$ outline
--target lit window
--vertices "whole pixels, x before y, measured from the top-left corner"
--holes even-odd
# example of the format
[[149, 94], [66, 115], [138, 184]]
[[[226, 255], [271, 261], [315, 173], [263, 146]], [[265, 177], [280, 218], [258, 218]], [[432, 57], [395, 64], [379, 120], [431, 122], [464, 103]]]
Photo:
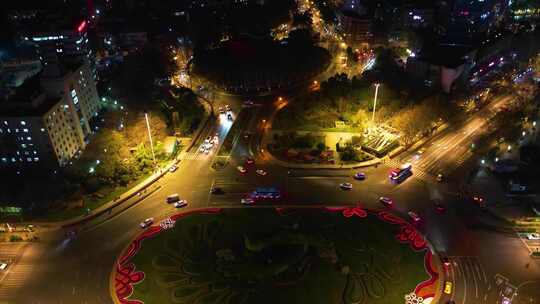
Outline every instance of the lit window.
[[26, 148], [28, 146], [25, 144], [21, 144], [22, 149], [23, 148]]
[[45, 129], [43, 128], [41, 128], [41, 132], [45, 132]]
[[30, 157], [26, 159], [28, 162], [32, 162], [32, 157], [31, 159]]
[[24, 126], [25, 124], [26, 126], [26, 122], [25, 121], [21, 121], [20, 124]]
[[6, 125], [7, 127], [8, 123], [7, 121], [6, 121], [4, 121], [4, 125]]
[[16, 162], [16, 159], [15, 158], [11, 158], [12, 163], [13, 162]]
[[2, 162], [7, 162], [7, 158], [2, 158]]
[[25, 138], [29, 141], [31, 141], [31, 137], [29, 137]]
[[18, 133], [19, 131], [18, 127], [17, 129], [16, 127], [15, 132]]
[[37, 158], [36, 156], [34, 159], [34, 162], [38, 162], [39, 160], [38, 156]]
[[29, 130], [25, 128], [24, 130], [23, 128], [23, 132], [28, 133], [29, 131]]

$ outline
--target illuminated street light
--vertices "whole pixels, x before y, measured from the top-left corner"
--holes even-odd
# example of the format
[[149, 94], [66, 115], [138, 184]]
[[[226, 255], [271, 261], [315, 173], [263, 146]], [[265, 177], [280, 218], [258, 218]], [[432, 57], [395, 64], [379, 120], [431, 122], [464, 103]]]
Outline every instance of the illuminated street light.
[[482, 166], [483, 165], [485, 164], [485, 160], [483, 158], [481, 161]]
[[499, 158], [497, 156], [495, 159], [495, 162], [498, 162], [499, 160]]
[[510, 151], [511, 151], [512, 148], [511, 145], [508, 145], [507, 150]]
[[375, 89], [374, 102], [372, 116], [372, 122], [374, 122], [375, 113], [377, 101], [378, 93], [378, 91], [380, 84], [378, 83], [375, 84]]
[[150, 126], [149, 122], [149, 118], [148, 113], [145, 113], [145, 118], [148, 132], [149, 140], [150, 142], [152, 155], [153, 159], [154, 167], [156, 166], [155, 154], [154, 152], [152, 139], [151, 134]]

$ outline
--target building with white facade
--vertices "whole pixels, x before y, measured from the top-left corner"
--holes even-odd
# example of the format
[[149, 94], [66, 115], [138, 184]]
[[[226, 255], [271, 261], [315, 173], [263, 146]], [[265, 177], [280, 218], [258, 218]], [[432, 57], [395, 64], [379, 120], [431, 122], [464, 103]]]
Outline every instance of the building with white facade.
[[99, 107], [99, 101], [94, 82], [87, 63], [83, 63], [74, 68], [66, 67], [62, 74], [55, 77], [41, 75], [31, 78], [12, 95], [0, 101], [0, 169], [24, 170], [29, 169], [53, 169], [65, 166], [85, 148], [88, 143], [88, 136], [92, 133], [91, 124], [92, 118], [98, 115]]

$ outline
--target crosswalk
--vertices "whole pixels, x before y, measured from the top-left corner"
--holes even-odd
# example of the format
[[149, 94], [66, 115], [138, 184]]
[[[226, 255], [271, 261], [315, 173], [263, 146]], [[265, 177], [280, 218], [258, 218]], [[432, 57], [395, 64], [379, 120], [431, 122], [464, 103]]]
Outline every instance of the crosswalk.
[[208, 154], [201, 153], [198, 151], [193, 151], [189, 152], [184, 152], [180, 155], [180, 159], [183, 160], [193, 160], [206, 159], [210, 154], [206, 155]]
[[488, 276], [478, 256], [451, 256], [449, 258], [451, 262], [451, 279], [454, 283], [454, 293], [451, 298], [457, 302], [455, 303], [487, 303], [488, 298], [492, 287]]
[[254, 189], [248, 182], [238, 179], [231, 179], [230, 177], [222, 176], [217, 176], [214, 181], [213, 188], [219, 188], [223, 189], [226, 194], [244, 194]]
[[36, 266], [25, 262], [18, 262], [21, 256], [28, 245], [24, 243], [13, 244], [4, 244], [0, 245], [0, 261], [8, 262], [8, 267], [4, 273], [0, 272], [0, 303], [3, 301], [8, 301], [16, 296], [17, 291], [22, 287], [35, 269]]

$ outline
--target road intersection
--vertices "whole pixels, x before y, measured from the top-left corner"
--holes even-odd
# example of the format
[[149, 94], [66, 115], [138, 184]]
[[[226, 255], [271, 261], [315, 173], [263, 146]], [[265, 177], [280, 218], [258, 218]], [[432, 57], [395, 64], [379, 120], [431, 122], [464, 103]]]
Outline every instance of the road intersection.
[[[76, 238], [66, 239], [63, 231], [52, 230], [44, 232], [40, 242], [31, 244], [24, 250], [18, 263], [0, 284], [0, 301], [12, 301], [16, 303], [112, 303], [109, 288], [109, 278], [115, 259], [132, 238], [140, 232], [139, 223], [147, 217], [166, 218], [180, 211], [164, 201], [167, 196], [175, 192], [190, 203], [188, 208], [223, 207], [252, 208], [240, 204], [240, 200], [258, 187], [276, 187], [285, 194], [279, 201], [259, 202], [256, 207], [273, 206], [339, 206], [360, 204], [367, 208], [382, 209], [379, 196], [390, 196], [395, 202], [393, 211], [404, 216], [411, 210], [419, 214], [424, 220], [420, 229], [430, 241], [435, 251], [442, 256], [448, 256], [453, 265], [446, 279], [454, 282], [454, 291], [443, 300], [453, 299], [458, 304], [496, 303], [500, 296], [496, 275], [502, 275], [516, 286], [538, 280], [540, 276], [540, 264], [534, 263], [526, 269], [527, 250], [516, 236], [480, 229], [473, 229], [458, 211], [461, 208], [476, 208], [471, 202], [459, 199], [457, 182], [463, 181], [477, 160], [468, 148], [476, 137], [481, 135], [490, 113], [502, 104], [509, 101], [511, 97], [503, 97], [495, 101], [462, 124], [447, 129], [425, 143], [423, 154], [408, 150], [395, 159], [382, 165], [361, 169], [368, 177], [363, 181], [354, 181], [352, 177], [358, 170], [320, 169], [291, 169], [274, 164], [261, 152], [260, 136], [251, 136], [249, 140], [239, 139], [233, 149], [228, 166], [218, 172], [211, 168], [216, 149], [208, 155], [200, 151], [199, 146], [206, 137], [217, 133], [221, 144], [232, 125], [221, 120], [213, 120], [205, 130], [193, 149], [184, 155], [175, 172], [168, 173], [155, 184], [156, 189], [139, 201], [120, 213], [97, 219], [81, 225]], [[253, 117], [242, 130], [255, 134], [260, 131], [260, 121], [270, 119], [272, 105], [244, 108], [243, 111], [252, 111]], [[414, 175], [398, 186], [388, 181], [388, 169], [412, 160]], [[444, 213], [437, 212], [432, 204], [434, 199], [443, 200], [448, 208]], [[245, 164], [246, 157], [254, 157], [255, 165], [246, 165], [248, 172], [241, 174], [235, 167]], [[16, 277], [15, 268], [20, 265], [21, 270], [31, 264], [31, 275]], [[238, 111], [242, 101], [229, 98], [218, 103], [229, 103]], [[338, 185], [343, 182], [352, 182], [352, 191], [341, 191]], [[441, 183], [435, 182], [435, 175], [442, 172], [450, 177]], [[224, 194], [211, 194], [213, 187], [221, 188]], [[263, 169], [269, 174], [260, 177], [254, 169]], [[18, 280], [18, 286], [5, 285]]]

